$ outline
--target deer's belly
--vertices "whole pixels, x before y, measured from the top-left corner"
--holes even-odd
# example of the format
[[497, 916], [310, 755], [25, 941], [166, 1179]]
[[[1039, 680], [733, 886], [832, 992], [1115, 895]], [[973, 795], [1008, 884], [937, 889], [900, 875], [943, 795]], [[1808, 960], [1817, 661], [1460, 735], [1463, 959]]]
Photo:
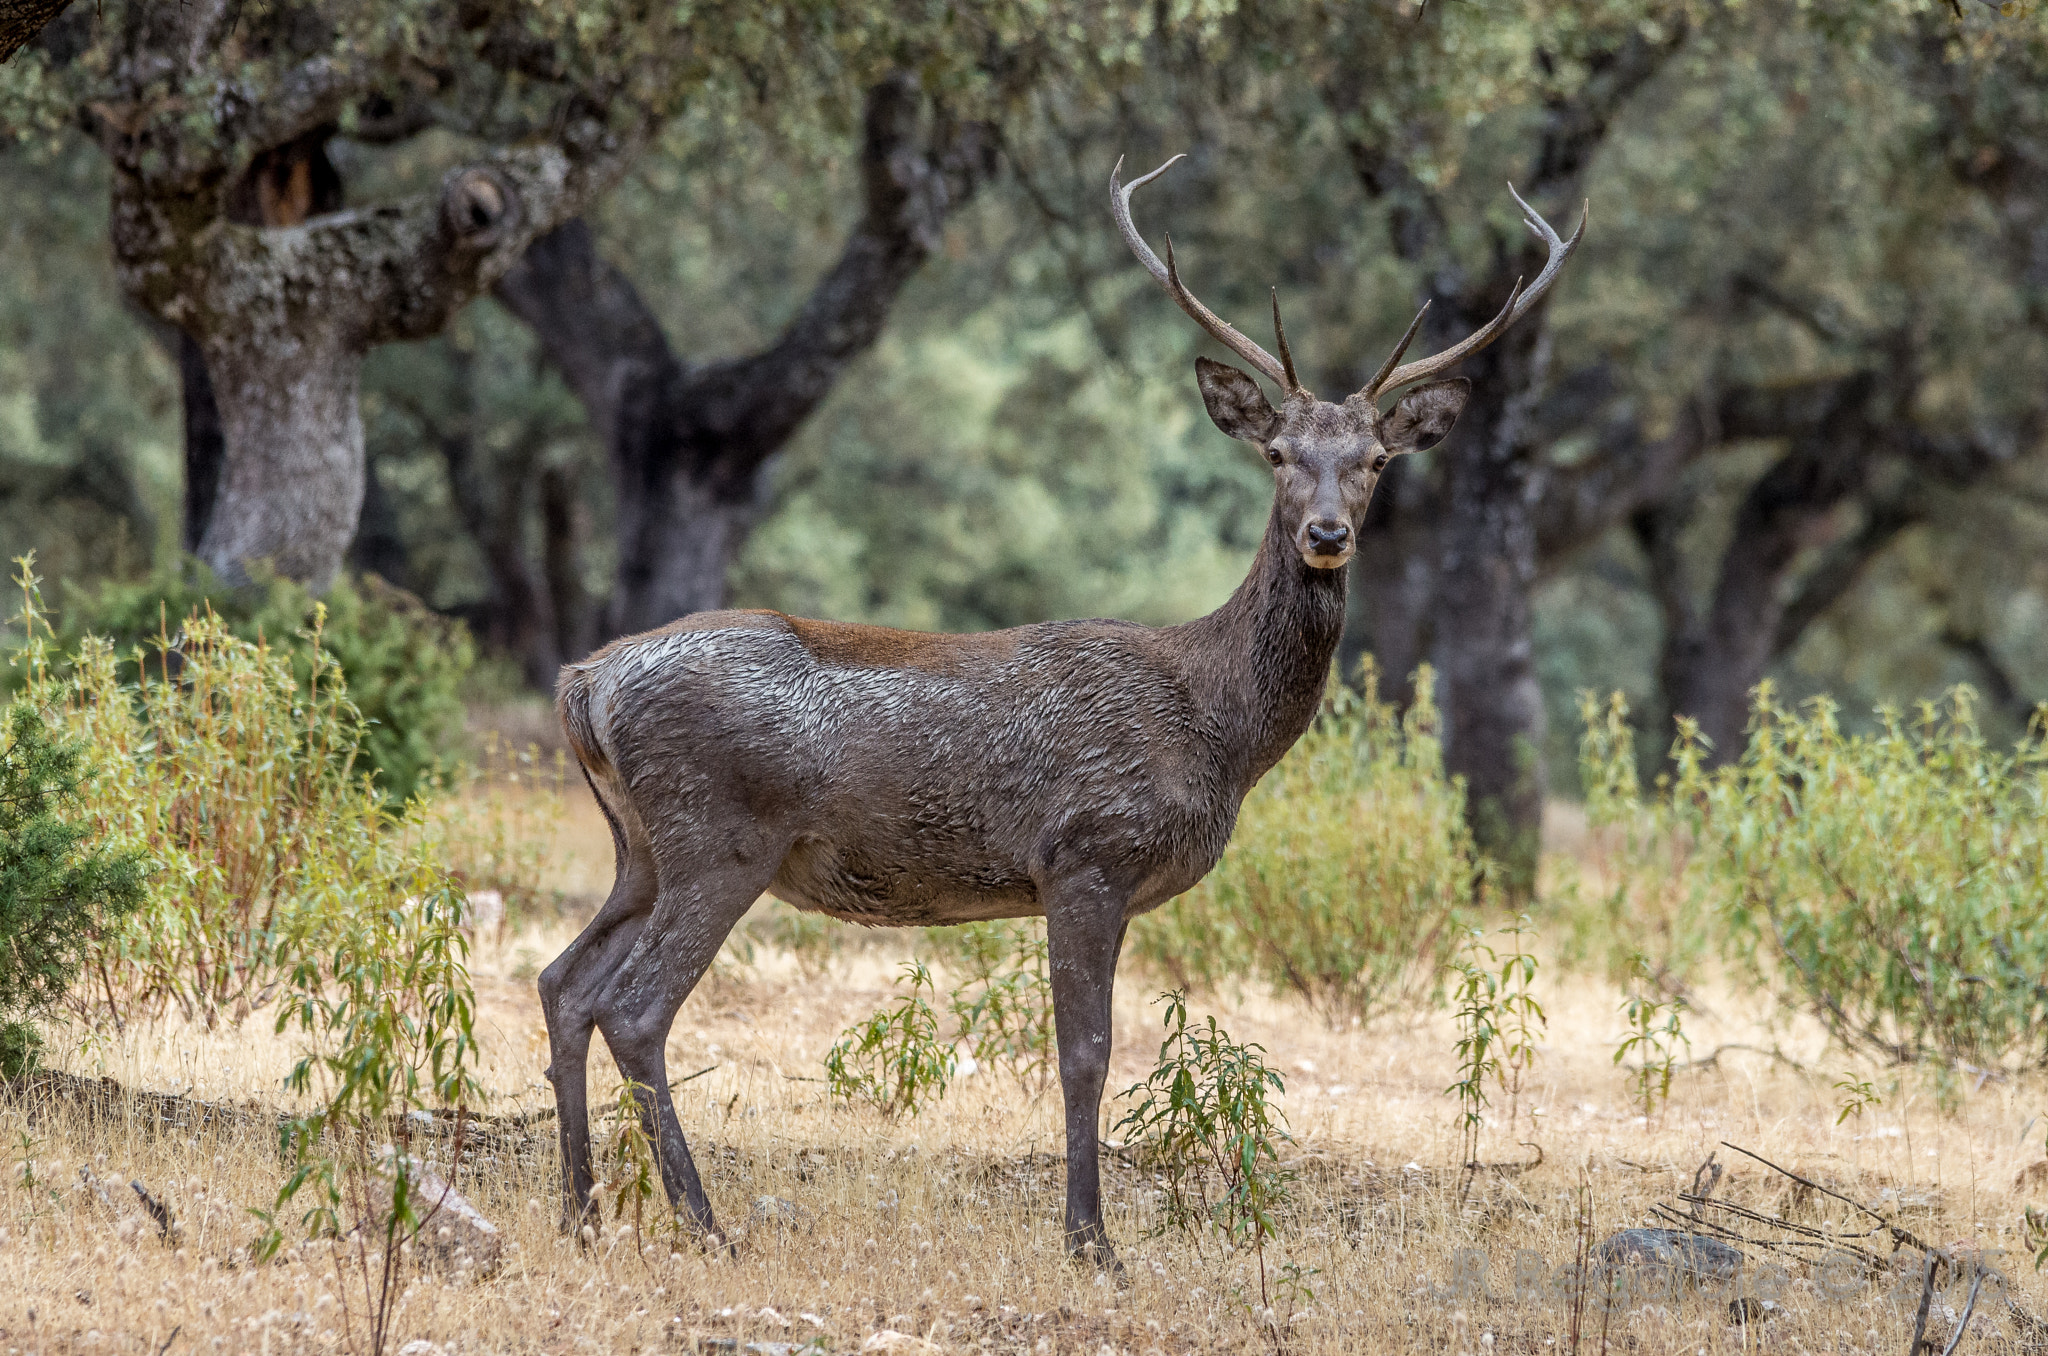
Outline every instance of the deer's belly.
[[786, 857], [770, 888], [775, 895], [798, 908], [872, 926], [928, 926], [1040, 915], [1043, 911], [1034, 885], [1020, 868], [968, 854], [937, 862], [898, 852], [880, 853], [861, 847], [814, 839], [799, 840]]

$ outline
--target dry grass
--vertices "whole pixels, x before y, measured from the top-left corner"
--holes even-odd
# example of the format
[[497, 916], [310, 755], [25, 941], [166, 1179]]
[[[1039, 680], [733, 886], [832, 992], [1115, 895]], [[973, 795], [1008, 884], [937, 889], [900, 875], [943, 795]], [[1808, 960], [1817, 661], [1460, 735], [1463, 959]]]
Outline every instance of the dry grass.
[[[1517, 1249], [1562, 1266], [1574, 1256], [1573, 1194], [1589, 1187], [1600, 1233], [1645, 1221], [1651, 1203], [1672, 1200], [1711, 1151], [1731, 1166], [1721, 1191], [1766, 1212], [1806, 1210], [1773, 1175], [1718, 1148], [1729, 1139], [1889, 1208], [1930, 1241], [2005, 1248], [2016, 1296], [2043, 1313], [2048, 1295], [2020, 1242], [2021, 1172], [2040, 1159], [2040, 1084], [1983, 1086], [1945, 1114], [1913, 1075], [1880, 1107], [1837, 1127], [1834, 1082], [1849, 1067], [1804, 1026], [1767, 1030], [1759, 996], [1709, 988], [1688, 1029], [1700, 1055], [1728, 1042], [1781, 1046], [1819, 1073], [1739, 1050], [1678, 1077], [1669, 1107], [1645, 1122], [1610, 1057], [1622, 1030], [1619, 993], [1593, 977], [1541, 974], [1552, 1030], [1515, 1132], [1490, 1127], [1481, 1145], [1487, 1159], [1525, 1158], [1515, 1139], [1542, 1144], [1544, 1163], [1520, 1175], [1485, 1175], [1460, 1199], [1448, 1017], [1332, 1031], [1289, 1002], [1198, 1000], [1288, 1073], [1285, 1107], [1297, 1139], [1298, 1205], [1266, 1259], [1269, 1278], [1299, 1267], [1314, 1298], [1272, 1291], [1278, 1335], [1259, 1314], [1255, 1259], [1145, 1235], [1144, 1183], [1113, 1154], [1107, 1168], [1112, 1230], [1130, 1267], [1127, 1287], [1061, 1260], [1058, 1098], [992, 1074], [966, 1079], [934, 1111], [904, 1123], [830, 1105], [818, 1080], [823, 1053], [843, 1027], [877, 1007], [912, 937], [881, 934], [816, 980], [780, 954], [716, 973], [683, 1010], [668, 1047], [672, 1078], [711, 1068], [677, 1094], [716, 1208], [743, 1239], [730, 1257], [612, 1229], [589, 1251], [557, 1236], [552, 1133], [461, 1180], [508, 1239], [504, 1271], [483, 1284], [421, 1279], [405, 1294], [399, 1334], [450, 1351], [730, 1350], [754, 1341], [825, 1351], [1177, 1352], [1532, 1351], [1568, 1349], [1568, 1316], [1552, 1298], [1513, 1298]], [[250, 1266], [244, 1252], [281, 1173], [271, 1143], [256, 1131], [168, 1135], [0, 1101], [0, 1352], [129, 1351], [170, 1352], [341, 1350], [333, 1252], [312, 1244], [269, 1266]], [[1882, 1286], [1832, 1301], [1795, 1268], [1778, 1313], [1745, 1327], [1697, 1297], [1588, 1318], [1581, 1349], [1643, 1352], [1904, 1351], [1912, 1308]], [[63, 1063], [125, 1084], [272, 1103], [292, 1052], [258, 1017], [232, 1031], [160, 1025], [93, 1037]], [[530, 977], [574, 931], [562, 922], [479, 947], [475, 960], [486, 1078], [501, 1113], [546, 1106], [544, 1032]], [[1157, 1047], [1156, 978], [1126, 968], [1119, 994], [1113, 1088], [1138, 1081]], [[173, 1249], [118, 1198], [111, 1209], [79, 1184], [81, 1164], [109, 1183], [138, 1179], [171, 1202], [186, 1232]], [[565, 887], [597, 890], [610, 865], [599, 822], [579, 807], [555, 846]], [[1491, 1298], [1453, 1284], [1466, 1249], [1489, 1258]], [[1960, 1350], [2011, 1348], [2016, 1339], [2003, 1315]], [[793, 1202], [795, 1219], [749, 1218], [763, 1196]]]

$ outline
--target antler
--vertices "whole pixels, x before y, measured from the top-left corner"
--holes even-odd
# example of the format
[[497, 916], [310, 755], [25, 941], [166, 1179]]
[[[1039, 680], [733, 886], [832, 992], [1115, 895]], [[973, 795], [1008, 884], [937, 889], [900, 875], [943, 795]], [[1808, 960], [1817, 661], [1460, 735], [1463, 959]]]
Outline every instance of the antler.
[[1549, 258], [1533, 284], [1524, 289], [1518, 278], [1502, 311], [1493, 320], [1461, 342], [1433, 356], [1396, 367], [1420, 325], [1427, 304], [1373, 379], [1351, 399], [1371, 404], [1385, 390], [1423, 380], [1449, 368], [1493, 342], [1542, 298], [1582, 239], [1591, 207], [1588, 201], [1571, 239], [1565, 241], [1509, 184], [1509, 191], [1522, 210], [1525, 224], [1546, 243]]
[[1135, 190], [1160, 176], [1185, 156], [1177, 154], [1159, 167], [1125, 186], [1120, 183], [1121, 157], [1113, 171], [1111, 180], [1113, 213], [1126, 244], [1181, 309], [1207, 332], [1289, 393], [1304, 389], [1298, 384], [1280, 320], [1276, 294], [1274, 301], [1276, 335], [1283, 359], [1277, 359], [1206, 307], [1187, 289], [1178, 276], [1170, 234], [1166, 236], [1166, 259], [1163, 264], [1136, 229], [1130, 211], [1130, 199]]

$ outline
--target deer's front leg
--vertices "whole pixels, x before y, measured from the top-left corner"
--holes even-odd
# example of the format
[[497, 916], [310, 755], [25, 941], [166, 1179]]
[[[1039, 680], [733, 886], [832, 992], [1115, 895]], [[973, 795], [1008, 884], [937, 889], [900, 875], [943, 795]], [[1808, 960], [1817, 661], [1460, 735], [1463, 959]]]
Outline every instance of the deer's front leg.
[[1111, 1002], [1115, 970], [1124, 935], [1127, 892], [1113, 890], [1093, 876], [1050, 882], [1041, 886], [1048, 923], [1048, 941], [1060, 1074], [1065, 1112], [1067, 1184], [1065, 1230], [1068, 1252], [1120, 1270], [1102, 1221], [1099, 1162], [1100, 1103], [1111, 1052]]

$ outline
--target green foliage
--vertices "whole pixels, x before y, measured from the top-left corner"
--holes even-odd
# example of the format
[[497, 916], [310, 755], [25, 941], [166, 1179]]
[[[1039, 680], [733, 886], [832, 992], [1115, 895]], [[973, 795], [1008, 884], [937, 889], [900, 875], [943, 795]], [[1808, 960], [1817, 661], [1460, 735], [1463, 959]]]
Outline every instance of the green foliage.
[[[106, 244], [111, 173], [98, 149], [74, 134], [48, 160], [0, 153], [0, 260], [0, 509], [0, 539], [6, 557], [34, 552], [52, 578], [78, 578], [148, 565], [167, 527], [175, 528], [182, 470], [176, 359], [140, 324], [117, 284]], [[1, 81], [22, 63], [19, 57], [0, 68]]]
[[834, 1098], [866, 1101], [889, 1116], [914, 1115], [921, 1105], [943, 1096], [952, 1076], [955, 1056], [950, 1045], [939, 1038], [939, 1023], [930, 1001], [937, 996], [930, 972], [922, 961], [905, 962], [899, 982], [908, 982], [910, 990], [893, 1004], [848, 1030], [827, 1054], [825, 1065], [828, 1085]]
[[408, 1254], [400, 1245], [416, 1237], [438, 1207], [421, 1193], [426, 1169], [411, 1152], [413, 1114], [452, 1108], [458, 1115], [481, 1106], [487, 1097], [476, 1077], [475, 998], [466, 966], [462, 894], [429, 862], [390, 860], [386, 877], [367, 889], [362, 882], [334, 882], [319, 907], [293, 917], [289, 953], [294, 957], [276, 1022], [278, 1033], [296, 1032], [305, 1048], [286, 1080], [286, 1089], [315, 1105], [282, 1129], [280, 1149], [291, 1170], [268, 1212], [258, 1255], [273, 1256], [285, 1242], [278, 1218], [294, 1207], [310, 1236], [345, 1236], [355, 1265], [337, 1269], [344, 1283], [343, 1321], [365, 1323], [368, 1350], [383, 1351], [389, 1339]]
[[134, 651], [123, 665], [108, 642], [88, 636], [68, 658], [58, 648], [24, 560], [21, 667], [26, 683], [16, 701], [44, 711], [53, 727], [77, 745], [83, 774], [75, 817], [101, 850], [149, 862], [151, 877], [139, 907], [89, 940], [90, 983], [72, 993], [80, 1004], [104, 1004], [115, 1017], [172, 1006], [206, 1021], [245, 1016], [305, 963], [305, 948], [322, 944], [334, 920], [373, 903], [420, 896], [423, 881], [439, 892], [455, 888], [446, 861], [452, 839], [418, 800], [397, 811], [354, 769], [366, 729], [324, 641], [322, 608], [294, 651], [237, 638], [216, 615], [196, 614], [151, 657]]
[[1646, 846], [1659, 869], [1641, 871], [1628, 889], [1668, 899], [1720, 924], [1729, 960], [1814, 1015], [1843, 1045], [1895, 1061], [1931, 1060], [1947, 1069], [2048, 1062], [2048, 850], [2048, 730], [2039, 724], [2008, 753], [1992, 747], [1978, 726], [1974, 693], [1959, 686], [1942, 702], [1919, 703], [1912, 717], [1881, 707], [1874, 733], [1847, 734], [1831, 701], [1814, 699], [1801, 714], [1781, 706], [1767, 683], [1756, 694], [1751, 734], [1740, 760], [1709, 772], [1696, 732], [1681, 722], [1672, 776], [1662, 795], [1644, 805], [1631, 778], [1616, 774], [1589, 809]]
[[[1565, 955], [1592, 962], [1619, 986], [1633, 982], [1639, 960], [1648, 957], [1666, 988], [1680, 988], [1723, 943], [1716, 913], [1698, 895], [1697, 840], [1680, 820], [1681, 809], [1665, 794], [1646, 801], [1642, 793], [1637, 750], [1627, 700], [1617, 691], [1604, 702], [1590, 692], [1580, 692], [1578, 708], [1583, 731], [1578, 748], [1589, 836], [1583, 856], [1584, 874], [1570, 869], [1551, 896], [1565, 939]], [[1701, 751], [1696, 744], [1681, 744], [1678, 750], [1689, 775], [1697, 775]], [[1589, 908], [1581, 896], [1590, 889], [1596, 896]], [[1659, 781], [1660, 792], [1668, 791], [1669, 781]]]
[[1629, 1026], [1611, 1060], [1620, 1066], [1632, 1053], [1639, 1062], [1629, 1076], [1634, 1098], [1646, 1119], [1655, 1114], [1659, 1105], [1668, 1100], [1680, 1045], [1690, 1052], [1690, 1039], [1683, 1031], [1682, 1018], [1686, 1005], [1682, 997], [1662, 995], [1655, 990], [1656, 978], [1646, 962], [1638, 961], [1638, 977], [1641, 987], [1627, 998], [1622, 1009]]
[[1046, 935], [1043, 920], [1002, 920], [927, 930], [925, 935], [960, 974], [947, 1007], [976, 1062], [989, 1067], [1001, 1066], [1042, 1087], [1056, 1068], [1056, 1039]]
[[648, 1210], [659, 1202], [663, 1190], [655, 1150], [643, 1124], [640, 1099], [644, 1094], [652, 1104], [652, 1090], [630, 1079], [623, 1080], [605, 1119], [610, 1127], [600, 1152], [604, 1183], [612, 1195], [615, 1220], [631, 1219], [637, 1254], [644, 1245]]
[[1277, 1232], [1277, 1212], [1288, 1202], [1292, 1173], [1279, 1164], [1277, 1146], [1290, 1141], [1284, 1115], [1270, 1098], [1285, 1091], [1281, 1074], [1265, 1065], [1263, 1046], [1235, 1042], [1210, 1014], [1201, 1025], [1189, 1028], [1185, 996], [1171, 991], [1156, 1001], [1165, 1004], [1165, 1036], [1154, 1072], [1122, 1094], [1136, 1103], [1115, 1125], [1162, 1184], [1165, 1204], [1158, 1229], [1179, 1229], [1197, 1236], [1211, 1228], [1231, 1245], [1259, 1248]]
[[0, 1082], [14, 1081], [35, 1072], [40, 1066], [44, 1041], [39, 1031], [28, 1022], [19, 1020], [0, 1021]]
[[41, 1041], [25, 1020], [61, 1002], [96, 944], [142, 904], [145, 896], [145, 866], [141, 853], [95, 841], [83, 805], [80, 748], [53, 732], [31, 697], [0, 709], [0, 1078], [16, 1078], [33, 1066]]
[[1459, 1078], [1444, 1091], [1458, 1101], [1463, 1163], [1474, 1166], [1478, 1159], [1478, 1140], [1491, 1100], [1489, 1082], [1509, 1099], [1511, 1132], [1524, 1079], [1537, 1058], [1539, 1034], [1547, 1028], [1547, 1015], [1532, 991], [1538, 963], [1526, 946], [1532, 935], [1526, 914], [1500, 934], [1514, 944], [1505, 958], [1486, 942], [1483, 930], [1471, 927], [1451, 967], [1456, 976], [1451, 997], [1455, 1013]]
[[[164, 641], [175, 641], [180, 620], [208, 613], [231, 635], [287, 653], [300, 685], [310, 694], [318, 670], [337, 668], [361, 721], [359, 763], [395, 805], [426, 788], [462, 727], [461, 687], [477, 656], [465, 627], [435, 614], [414, 597], [371, 576], [339, 580], [323, 599], [314, 599], [301, 585], [272, 576], [240, 590], [220, 585], [200, 562], [189, 561], [178, 570], [162, 570], [140, 580], [113, 579], [74, 594], [63, 615], [59, 641], [67, 651], [80, 649], [88, 636], [106, 641], [117, 657], [120, 681], [138, 681], [144, 654], [162, 655]], [[316, 658], [312, 627], [323, 608], [317, 643], [325, 658]]]
[[1332, 1023], [1418, 1002], [1429, 992], [1454, 943], [1451, 918], [1472, 902], [1476, 866], [1459, 783], [1445, 775], [1428, 669], [1418, 674], [1417, 698], [1402, 715], [1378, 698], [1374, 671], [1367, 665], [1361, 693], [1336, 684], [1315, 724], [1245, 800], [1230, 848], [1209, 878], [1135, 927], [1133, 949], [1187, 987], [1215, 988], [1249, 975], [1299, 995]]
[[1867, 1108], [1882, 1105], [1884, 1099], [1870, 1080], [1857, 1078], [1852, 1074], [1846, 1074], [1832, 1085], [1835, 1090], [1844, 1094], [1835, 1122], [1838, 1127], [1852, 1117], [1860, 1119]]
[[1881, 731], [1853, 738], [1841, 732], [1832, 704], [1816, 699], [1802, 716], [1778, 707], [1768, 686], [1758, 692], [1752, 737], [1740, 763], [1676, 788], [1695, 802], [1698, 832], [1713, 856], [1710, 888], [1725, 893], [1735, 940], [1777, 960], [1776, 974], [1843, 1043], [1894, 1058], [1988, 1065], [2017, 1057], [2035, 1065], [2048, 1060], [2048, 882], [2048, 730], [2038, 726], [2009, 754], [1992, 749], [1979, 731], [1972, 691], [1957, 687], [1943, 704], [1921, 703], [1911, 721], [1895, 710], [1880, 710]]

